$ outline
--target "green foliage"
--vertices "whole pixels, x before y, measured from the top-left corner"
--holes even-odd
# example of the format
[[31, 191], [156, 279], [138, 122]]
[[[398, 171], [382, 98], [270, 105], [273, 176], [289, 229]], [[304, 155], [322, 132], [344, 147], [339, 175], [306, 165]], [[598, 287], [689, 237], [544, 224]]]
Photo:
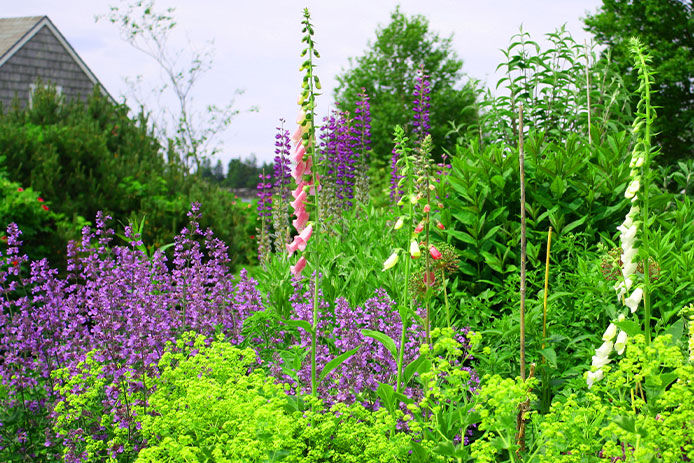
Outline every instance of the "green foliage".
[[[98, 93], [92, 94], [86, 106], [82, 102], [61, 103], [52, 88], [37, 90], [31, 108], [15, 109], [0, 116], [0, 156], [4, 156], [9, 178], [23, 185], [27, 192], [19, 197], [20, 202], [29, 199], [29, 189], [40, 193], [50, 207], [51, 221], [44, 222], [43, 228], [20, 207], [4, 217], [15, 217], [20, 228], [31, 236], [44, 230], [40, 245], [33, 242], [35, 257], [48, 257], [54, 265], [63, 265], [60, 257], [68, 239], [77, 237], [85, 218], [92, 219], [100, 209], [122, 223], [138, 223], [145, 217], [143, 238], [150, 248], [156, 249], [171, 242], [187, 221], [186, 214], [192, 201], [202, 202], [204, 212], [203, 226], [211, 226], [217, 235], [229, 243], [232, 265], [247, 264], [255, 253], [253, 242], [248, 237], [253, 231], [253, 214], [225, 190], [209, 184], [198, 176], [187, 174], [170, 151], [168, 163], [163, 157], [159, 143], [149, 130], [147, 118], [141, 114], [134, 119], [129, 119], [126, 105], [114, 105]], [[3, 191], [10, 197], [13, 186], [3, 184]]]
[[407, 127], [412, 117], [411, 105], [417, 68], [422, 64], [431, 81], [431, 131], [435, 152], [439, 156], [443, 149], [452, 151], [455, 140], [447, 137], [448, 121], [454, 119], [460, 123], [469, 124], [477, 116], [469, 109], [476, 99], [470, 85], [460, 86], [462, 63], [453, 51], [451, 37], [443, 38], [429, 29], [429, 22], [424, 16], [418, 15], [408, 17], [397, 8], [392, 12], [389, 25], [376, 30], [376, 38], [362, 57], [350, 61], [350, 68], [337, 77], [338, 85], [335, 91], [335, 101], [342, 110], [354, 111], [359, 92], [364, 88], [370, 99], [372, 122], [371, 128], [373, 152], [372, 163], [384, 166], [389, 159], [392, 147], [390, 140], [393, 129], [396, 125]]
[[603, 141], [608, 132], [618, 132], [626, 128], [629, 112], [628, 97], [620, 77], [614, 70], [608, 58], [595, 63], [595, 54], [591, 48], [577, 43], [563, 27], [545, 35], [550, 47], [543, 50], [537, 42], [533, 41], [530, 35], [522, 30], [511, 38], [511, 44], [503, 52], [505, 60], [496, 67], [504, 72], [504, 76], [496, 83], [496, 89], [504, 89], [496, 98], [489, 91], [479, 104], [481, 112], [478, 126], [472, 136], [480, 139], [480, 143], [493, 143], [501, 141], [510, 146], [516, 146], [518, 137], [518, 107], [522, 104], [524, 108], [524, 126], [545, 134], [547, 139], [563, 144], [569, 134], [578, 134], [588, 138], [589, 128], [592, 140]]
[[5, 230], [10, 223], [18, 223], [22, 231], [23, 250], [31, 259], [39, 259], [47, 256], [64, 257], [65, 253], [64, 243], [69, 239], [78, 237], [81, 229], [86, 223], [80, 215], [73, 216], [70, 221], [66, 216], [53, 210], [53, 203], [45, 200], [30, 187], [25, 188], [19, 183], [9, 180], [2, 164], [3, 160], [0, 155], [0, 246], [7, 245]]
[[261, 370], [252, 370], [256, 357], [252, 349], [241, 350], [219, 339], [208, 346], [204, 337], [188, 334], [177, 342], [178, 352], [166, 352], [160, 362], [161, 375], [154, 383], [156, 390], [149, 399], [150, 406], [157, 412], [142, 418], [142, 433], [150, 445], [139, 453], [136, 462], [184, 461], [210, 461], [226, 462], [297, 461], [290, 458], [298, 455], [300, 448], [293, 434], [299, 425], [283, 408], [286, 401], [282, 388]]
[[[73, 445], [63, 445], [63, 458], [85, 456], [87, 462], [130, 462], [137, 453], [135, 445], [139, 440], [134, 435], [139, 435], [133, 423], [123, 427], [117, 420], [114, 412], [103, 414], [103, 403], [106, 399], [106, 386], [110, 381], [104, 373], [104, 362], [96, 361], [97, 351], [92, 351], [86, 354], [85, 360], [79, 364], [76, 371], [71, 371], [67, 368], [55, 370], [52, 374], [52, 378], [56, 383], [54, 389], [62, 398], [56, 405], [54, 411], [53, 431], [59, 439], [71, 436]], [[131, 417], [146, 413], [146, 409], [135, 400], [135, 395], [124, 386], [120, 393], [128, 396], [124, 402]], [[121, 381], [123, 385], [132, 380], [132, 372], [126, 370]], [[95, 439], [93, 435], [105, 435], [108, 439]], [[146, 396], [139, 394], [142, 399], [146, 402]], [[115, 452], [120, 448], [121, 452]]]
[[[540, 251], [550, 225], [558, 236], [579, 231], [586, 233], [591, 242], [602, 233], [613, 233], [626, 202], [622, 195], [628, 179], [629, 170], [626, 161], [629, 139], [625, 132], [607, 136], [604, 143], [588, 146], [576, 135], [568, 135], [565, 143], [548, 142], [543, 133], [531, 132], [527, 137], [525, 161], [526, 179], [526, 203], [528, 222], [528, 262], [531, 267], [540, 265], [542, 258]], [[464, 288], [477, 295], [489, 286], [487, 282], [498, 283], [506, 275], [517, 270], [520, 249], [517, 243], [520, 226], [518, 218], [520, 211], [519, 194], [518, 150], [500, 145], [488, 145], [482, 150], [477, 142], [473, 141], [466, 146], [458, 146], [449, 180], [452, 190], [445, 203], [453, 225], [448, 232], [450, 239], [460, 249], [461, 271], [466, 281]]]
[[140, 451], [136, 462], [185, 461], [202, 461], [206, 459], [222, 462], [266, 462], [275, 461], [298, 462], [375, 462], [406, 461], [410, 438], [405, 434], [392, 434], [395, 422], [384, 410], [374, 413], [357, 404], [353, 405], [336, 404], [329, 410], [324, 410], [322, 402], [309, 396], [305, 398], [308, 408], [303, 411], [291, 411], [282, 386], [260, 369], [255, 369], [256, 357], [252, 349], [241, 350], [219, 339], [208, 345], [203, 337], [194, 338], [190, 334], [178, 341], [179, 353], [167, 352], [160, 361], [161, 377], [155, 381], [157, 390], [150, 398], [150, 406], [156, 411], [143, 419], [142, 432], [149, 442], [148, 448]]
[[519, 410], [519, 404], [535, 396], [530, 392], [536, 382], [533, 378], [524, 381], [519, 378], [503, 378], [498, 375], [487, 376], [482, 379], [483, 386], [479, 390], [475, 409], [481, 418], [478, 429], [483, 434], [471, 444], [471, 456], [474, 462], [490, 463], [500, 461], [519, 461], [515, 454], [519, 447], [516, 438], [516, 421]]
[[604, 458], [616, 458], [628, 461], [683, 461], [694, 457], [694, 441], [691, 431], [694, 425], [694, 366], [687, 363], [680, 341], [676, 341], [669, 335], [656, 337], [649, 346], [644, 336], [640, 335], [628, 341], [625, 355], [613, 370], [609, 371], [604, 379], [585, 394], [571, 394], [554, 403], [549, 414], [536, 420], [540, 433], [541, 453], [538, 462], [585, 462], [600, 461]]
[[661, 163], [674, 163], [684, 158], [691, 158], [694, 145], [694, 92], [690, 82], [694, 74], [694, 17], [691, 2], [676, 0], [603, 0], [603, 4], [596, 13], [585, 17], [586, 29], [594, 34], [598, 43], [606, 46], [618, 71], [623, 75], [630, 90], [634, 91], [639, 84], [629, 47], [629, 39], [635, 35], [650, 48], [653, 60], [652, 68], [657, 77], [657, 85], [654, 89], [653, 104], [658, 110], [660, 117], [654, 125], [655, 140], [664, 148]]

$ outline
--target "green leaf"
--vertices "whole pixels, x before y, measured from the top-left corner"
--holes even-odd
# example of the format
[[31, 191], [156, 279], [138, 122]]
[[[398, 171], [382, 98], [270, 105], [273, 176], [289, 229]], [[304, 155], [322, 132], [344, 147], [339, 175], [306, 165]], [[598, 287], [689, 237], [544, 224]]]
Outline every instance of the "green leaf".
[[362, 346], [357, 347], [344, 353], [336, 357], [326, 364], [321, 373], [319, 377], [319, 382], [322, 382], [328, 374], [329, 374], [336, 368], [346, 361], [350, 357], [356, 353]]
[[541, 350], [540, 349], [540, 353], [554, 369], [557, 367], [557, 358], [555, 350], [552, 348], [546, 348]]
[[378, 331], [366, 329], [361, 330], [362, 335], [373, 338], [381, 343], [392, 355], [394, 360], [398, 359], [397, 358], [397, 349], [396, 344], [394, 340], [384, 333]]
[[285, 323], [290, 326], [295, 327], [302, 328], [308, 332], [308, 333], [312, 333], [313, 332], [313, 328], [311, 324], [307, 321], [303, 320], [286, 320]]
[[682, 338], [684, 331], [684, 320], [681, 318], [676, 321], [676, 322], [669, 326], [665, 332], [665, 334], [669, 334], [672, 336], [672, 340], [673, 344], [678, 342]]
[[615, 325], [622, 330], [626, 332], [629, 337], [633, 337], [642, 332], [640, 324], [630, 320], [626, 320], [619, 322], [615, 322]]
[[408, 364], [405, 368], [403, 374], [403, 384], [406, 385], [408, 384], [415, 373], [419, 373], [421, 374], [427, 371], [431, 368], [431, 362], [427, 358], [422, 356], [418, 356], [418, 357]]

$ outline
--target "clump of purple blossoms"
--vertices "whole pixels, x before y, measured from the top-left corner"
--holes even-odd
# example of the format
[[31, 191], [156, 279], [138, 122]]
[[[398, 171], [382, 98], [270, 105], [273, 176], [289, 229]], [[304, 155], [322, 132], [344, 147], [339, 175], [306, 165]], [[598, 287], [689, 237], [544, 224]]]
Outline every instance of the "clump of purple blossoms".
[[275, 155], [273, 169], [274, 191], [283, 201], [286, 201], [290, 193], [290, 187], [292, 182], [290, 154], [291, 148], [289, 130], [284, 129], [284, 119], [279, 119], [282, 125], [276, 128], [278, 133], [275, 136]]
[[430, 109], [430, 101], [431, 83], [428, 76], [424, 71], [423, 65], [417, 71], [413, 96], [413, 113], [412, 129], [415, 139], [419, 142], [423, 141], [429, 133], [430, 129], [430, 119], [429, 115]]
[[274, 245], [275, 253], [281, 253], [286, 252], [286, 245], [290, 242], [289, 211], [290, 202], [289, 198], [292, 181], [290, 156], [291, 148], [289, 131], [284, 128], [284, 119], [280, 119], [281, 125], [277, 129], [277, 133], [275, 136], [275, 155], [273, 168], [274, 194], [275, 199], [272, 206], [272, 221], [273, 229], [272, 238]]
[[[347, 300], [343, 298], [336, 299], [334, 311], [327, 302], [321, 298], [318, 324], [319, 339], [324, 340], [318, 344], [317, 365], [319, 372], [334, 357], [359, 346], [363, 347], [327, 376], [318, 386], [318, 395], [329, 405], [338, 402], [354, 403], [358, 395], [363, 394], [363, 405], [375, 410], [381, 406], [373, 393], [381, 382], [394, 384], [397, 371], [397, 363], [381, 343], [361, 334], [361, 329], [368, 329], [380, 331], [395, 339], [400, 339], [401, 325], [395, 302], [382, 289], [376, 291], [374, 296], [366, 301], [361, 306], [351, 307]], [[294, 314], [292, 319], [312, 321], [313, 280], [307, 285], [299, 280], [293, 280], [295, 292], [291, 299]], [[408, 328], [404, 357], [406, 364], [415, 359], [425, 336], [423, 328], [417, 325], [413, 325]], [[300, 392], [310, 393], [310, 362], [307, 358], [298, 374], [300, 382]], [[311, 340], [310, 334], [299, 328], [300, 338], [296, 343], [302, 348], [309, 348]], [[418, 396], [415, 388], [405, 391], [412, 397]], [[334, 347], [330, 349], [326, 340], [330, 340]]]
[[353, 120], [352, 133], [354, 141], [353, 151], [359, 159], [359, 162], [355, 185], [355, 199], [359, 202], [364, 204], [368, 202], [369, 197], [368, 154], [371, 148], [371, 121], [369, 97], [364, 87], [362, 87], [357, 99], [355, 112]]
[[[128, 407], [127, 396], [144, 391], [143, 375], [157, 375], [157, 365], [167, 342], [174, 341], [184, 332], [192, 331], [209, 336], [220, 330], [230, 342], [241, 343], [243, 322], [249, 315], [262, 309], [261, 299], [255, 283], [242, 270], [240, 278], [235, 278], [230, 270], [226, 245], [208, 230], [203, 232], [199, 226], [199, 205], [193, 203], [189, 225], [176, 237], [172, 263], [168, 266], [164, 253], [157, 252], [150, 258], [137, 248], [143, 242], [126, 226], [125, 234], [131, 241], [127, 246], [112, 246], [113, 230], [106, 227], [107, 217], [97, 214], [95, 230], [85, 227], [81, 242], [68, 245], [67, 275], [63, 277], [44, 260], [31, 262], [20, 251], [20, 232], [14, 223], [7, 228], [8, 246], [4, 256], [0, 252], [0, 374], [6, 395], [2, 402], [3, 416], [25, 416], [32, 429], [0, 427], [0, 435], [6, 444], [0, 451], [1, 462], [23, 454], [31, 462], [33, 450], [21, 441], [40, 442], [44, 451], [58, 455], [66, 448], [65, 462], [83, 461], [85, 434], [106, 444], [110, 438], [100, 424], [102, 415], [129, 432], [134, 452], [144, 444], [138, 437], [138, 419]], [[54, 388], [56, 379], [50, 374], [64, 367], [74, 374], [78, 373], [78, 365], [90, 351], [96, 351], [95, 359], [103, 364], [106, 383], [101, 410], [67, 435], [55, 436], [51, 430], [52, 411], [61, 398]], [[120, 445], [107, 450], [114, 456], [125, 451]], [[29, 433], [28, 438], [17, 440], [12, 432]], [[79, 395], [88, 391], [72, 391]]]

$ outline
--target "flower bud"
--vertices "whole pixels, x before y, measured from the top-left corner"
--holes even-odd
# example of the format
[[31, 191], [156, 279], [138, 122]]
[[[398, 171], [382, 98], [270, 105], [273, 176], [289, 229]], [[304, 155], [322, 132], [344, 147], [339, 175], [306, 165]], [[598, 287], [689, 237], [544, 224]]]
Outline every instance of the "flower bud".
[[402, 217], [399, 217], [396, 222], [394, 226], [394, 230], [398, 230], [402, 228], [404, 221]]
[[416, 240], [412, 240], [409, 250], [410, 253], [412, 258], [418, 258], [421, 256], [421, 252], [418, 244]]
[[383, 267], [383, 271], [385, 271], [393, 267], [398, 261], [398, 257], [399, 257], [397, 252], [393, 252], [385, 262], [384, 261]]

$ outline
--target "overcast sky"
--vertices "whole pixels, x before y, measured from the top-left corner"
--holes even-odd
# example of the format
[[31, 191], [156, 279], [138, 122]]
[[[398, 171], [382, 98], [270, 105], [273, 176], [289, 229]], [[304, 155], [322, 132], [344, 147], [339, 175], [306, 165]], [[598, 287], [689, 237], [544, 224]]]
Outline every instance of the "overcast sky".
[[[214, 67], [199, 81], [194, 93], [199, 109], [211, 103], [222, 105], [234, 99], [236, 108], [243, 110], [257, 105], [259, 112], [241, 112], [221, 138], [223, 145], [219, 156], [225, 166], [230, 158], [255, 154], [260, 162], [273, 158], [275, 129], [281, 117], [294, 124], [297, 110], [296, 101], [300, 89], [299, 58], [301, 33], [300, 24], [303, 8], [309, 6], [315, 28], [315, 39], [321, 56], [317, 69], [325, 94], [318, 99], [320, 113], [330, 110], [336, 75], [348, 66], [348, 58], [362, 55], [374, 38], [376, 29], [389, 23], [390, 14], [398, 3], [405, 15], [422, 14], [430, 20], [430, 29], [444, 36], [453, 35], [453, 47], [463, 62], [464, 73], [494, 86], [497, 77], [494, 72], [502, 57], [500, 50], [508, 45], [510, 37], [518, 31], [520, 25], [536, 39], [564, 24], [578, 42], [590, 37], [583, 29], [582, 17], [597, 10], [602, 0], [349, 0], [282, 1], [156, 0], [156, 9], [174, 7], [177, 24], [171, 46], [185, 48], [188, 42], [201, 47], [209, 40], [214, 40], [215, 58]], [[0, 14], [4, 17], [47, 15], [111, 94], [120, 101], [130, 94], [123, 78], [141, 75], [144, 89], [160, 86], [159, 71], [152, 60], [125, 42], [114, 25], [104, 20], [95, 22], [95, 16], [107, 13], [110, 5], [119, 4], [116, 0], [0, 0]], [[236, 89], [244, 90], [243, 96], [235, 96]]]

